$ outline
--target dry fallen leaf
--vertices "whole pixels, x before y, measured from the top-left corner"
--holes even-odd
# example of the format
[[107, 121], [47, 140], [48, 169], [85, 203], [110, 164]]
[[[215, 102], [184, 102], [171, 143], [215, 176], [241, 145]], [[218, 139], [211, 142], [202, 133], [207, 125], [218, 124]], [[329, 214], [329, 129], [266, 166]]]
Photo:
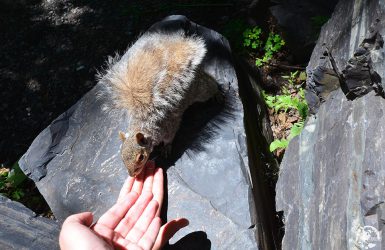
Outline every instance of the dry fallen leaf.
[[283, 113], [279, 113], [278, 116], [278, 118], [281, 123], [285, 123], [287, 119], [287, 114], [282, 112]]
[[299, 117], [297, 116], [290, 116], [289, 118], [288, 116], [287, 122], [294, 123], [296, 123], [299, 119]]
[[9, 169], [7, 168], [0, 168], [0, 175], [4, 175], [2, 174], [7, 173], [9, 172]]

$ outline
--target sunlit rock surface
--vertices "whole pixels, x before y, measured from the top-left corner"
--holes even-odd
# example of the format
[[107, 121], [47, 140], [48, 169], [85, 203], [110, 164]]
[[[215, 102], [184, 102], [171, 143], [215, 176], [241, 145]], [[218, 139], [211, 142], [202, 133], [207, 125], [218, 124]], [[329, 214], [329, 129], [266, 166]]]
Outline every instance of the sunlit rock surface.
[[[331, 92], [320, 106], [315, 116], [310, 117], [301, 135], [292, 140], [286, 152], [282, 163], [276, 190], [277, 210], [284, 211], [285, 233], [283, 241], [283, 249], [385, 249], [384, 231], [385, 199], [385, 119], [384, 115], [385, 99], [373, 89], [367, 91], [354, 85], [349, 91], [339, 89]], [[342, 71], [347, 68], [349, 59], [357, 59], [360, 45], [367, 39], [371, 39], [377, 33], [383, 37], [385, 33], [385, 5], [382, 0], [372, 1], [360, 1], [340, 0], [332, 17], [323, 28], [307, 69], [308, 76], [313, 77], [314, 70], [319, 66], [332, 69], [329, 59], [325, 55], [325, 46], [329, 49], [343, 78], [343, 82], [352, 83], [351, 74]], [[370, 52], [369, 68], [360, 68], [360, 73], [373, 70], [361, 79], [362, 86], [375, 86], [374, 82], [383, 87], [385, 74], [384, 49], [380, 46]], [[351, 89], [362, 95], [348, 100], [346, 95]], [[379, 75], [375, 80], [369, 79], [374, 71]]]

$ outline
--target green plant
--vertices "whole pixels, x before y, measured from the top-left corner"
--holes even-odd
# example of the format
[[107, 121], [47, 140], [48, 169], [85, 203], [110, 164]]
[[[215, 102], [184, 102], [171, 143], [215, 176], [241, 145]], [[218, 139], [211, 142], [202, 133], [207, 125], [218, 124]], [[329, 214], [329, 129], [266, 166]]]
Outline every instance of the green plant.
[[300, 117], [304, 120], [305, 120], [308, 114], [308, 106], [306, 101], [304, 97], [304, 90], [300, 89], [298, 93], [299, 97], [293, 97], [289, 95], [279, 95], [275, 96], [267, 95], [267, 94], [263, 92], [263, 95], [266, 103], [268, 107], [272, 109], [277, 113], [281, 111], [287, 112], [290, 108], [298, 110]]
[[298, 74], [300, 72], [298, 71], [293, 71], [295, 72], [290, 72], [290, 75], [285, 75], [281, 77], [285, 79], [289, 82], [290, 85], [294, 85]]
[[295, 89], [293, 90], [298, 90], [296, 89], [300, 88], [300, 85], [296, 85], [297, 77], [299, 71], [293, 71], [295, 72], [290, 72], [290, 74], [289, 75], [285, 75], [281, 76], [283, 79], [287, 80], [287, 84], [282, 88], [282, 93], [288, 95], [290, 95], [290, 90]]
[[259, 53], [263, 55], [261, 58], [257, 58], [255, 64], [259, 67], [263, 65], [264, 63], [268, 63], [272, 58], [274, 54], [280, 50], [285, 44], [285, 42], [280, 35], [270, 32], [267, 38], [266, 42], [263, 42], [262, 37], [263, 33], [261, 27], [256, 26], [252, 28], [247, 28], [243, 33], [243, 47], [250, 48], [254, 50], [260, 50]]
[[260, 67], [261, 66], [265, 63], [268, 63], [272, 58], [274, 54], [280, 50], [285, 45], [285, 41], [281, 38], [281, 36], [272, 32], [270, 32], [267, 40], [264, 47], [264, 54], [262, 58], [257, 58], [255, 64], [256, 62], [256, 66]]
[[4, 189], [6, 188], [6, 178], [8, 174], [8, 173], [4, 171], [0, 173], [0, 192]]
[[0, 176], [0, 193], [15, 200], [20, 200], [24, 195], [24, 193], [21, 187], [24, 182], [27, 178], [22, 171], [19, 166], [16, 162], [11, 168], [11, 170], [5, 169], [1, 169]]
[[[282, 112], [288, 112], [289, 109], [293, 109], [297, 110], [301, 120], [293, 124], [290, 130], [289, 136], [287, 138], [274, 140], [270, 145], [270, 151], [272, 152], [277, 149], [282, 148], [286, 148], [288, 145], [291, 139], [300, 134], [304, 126], [304, 122], [308, 115], [308, 106], [305, 97], [304, 90], [300, 87], [297, 97], [293, 97], [287, 94], [274, 96], [268, 95], [263, 91], [262, 94], [268, 107], [274, 110], [275, 113]], [[296, 74], [295, 72], [290, 75], [288, 79], [293, 80], [297, 76], [298, 72]]]
[[253, 27], [255, 28], [249, 29], [251, 28], [246, 29], [243, 33], [243, 46], [246, 47], [250, 47], [253, 49], [257, 49], [261, 47], [262, 45], [261, 37], [262, 31], [258, 26]]
[[289, 137], [288, 135], [287, 139], [277, 139], [275, 140], [271, 143], [269, 148], [271, 152], [272, 152], [277, 149], [282, 148], [286, 148], [288, 145], [291, 139], [292, 139], [301, 133], [302, 130], [304, 126], [304, 121], [301, 121], [296, 123], [291, 127]]
[[269, 148], [270, 152], [272, 152], [276, 150], [277, 149], [282, 148], [286, 148], [288, 146], [289, 142], [289, 140], [285, 139], [278, 139], [274, 140], [270, 145]]

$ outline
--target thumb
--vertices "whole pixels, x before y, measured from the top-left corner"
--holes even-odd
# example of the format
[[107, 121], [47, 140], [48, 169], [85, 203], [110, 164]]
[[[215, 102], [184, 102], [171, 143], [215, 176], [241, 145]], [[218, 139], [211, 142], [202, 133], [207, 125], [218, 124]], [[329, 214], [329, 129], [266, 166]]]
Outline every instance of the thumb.
[[93, 214], [90, 212], [83, 212], [81, 213], [75, 214], [68, 217], [65, 221], [65, 223], [78, 223], [84, 225], [88, 227], [91, 226], [91, 225], [93, 221]]
[[160, 230], [152, 250], [157, 250], [162, 248], [174, 235], [174, 234], [182, 228], [187, 226], [190, 222], [185, 218], [179, 218], [168, 222], [160, 228]]

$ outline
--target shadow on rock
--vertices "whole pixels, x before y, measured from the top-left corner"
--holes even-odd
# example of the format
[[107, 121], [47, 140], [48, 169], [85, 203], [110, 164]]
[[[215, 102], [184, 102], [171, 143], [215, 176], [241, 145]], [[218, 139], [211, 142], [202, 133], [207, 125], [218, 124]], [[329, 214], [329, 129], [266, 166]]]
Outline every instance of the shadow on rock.
[[164, 249], [167, 250], [177, 250], [181, 249], [186, 250], [207, 250], [211, 249], [211, 241], [207, 238], [207, 234], [205, 232], [201, 231], [196, 231], [185, 236], [179, 240], [179, 241], [172, 245], [165, 246]]
[[156, 158], [157, 165], [163, 166], [166, 169], [171, 166], [186, 152], [189, 157], [193, 157], [197, 153], [205, 150], [205, 148], [215, 137], [217, 135], [221, 125], [234, 119], [234, 109], [233, 105], [234, 97], [234, 90], [224, 90], [224, 103], [218, 103], [214, 98], [204, 103], [197, 103], [193, 105], [184, 113], [181, 125], [176, 135], [172, 145], [172, 154], [166, 160], [161, 154], [161, 147], [156, 147], [153, 158]]

